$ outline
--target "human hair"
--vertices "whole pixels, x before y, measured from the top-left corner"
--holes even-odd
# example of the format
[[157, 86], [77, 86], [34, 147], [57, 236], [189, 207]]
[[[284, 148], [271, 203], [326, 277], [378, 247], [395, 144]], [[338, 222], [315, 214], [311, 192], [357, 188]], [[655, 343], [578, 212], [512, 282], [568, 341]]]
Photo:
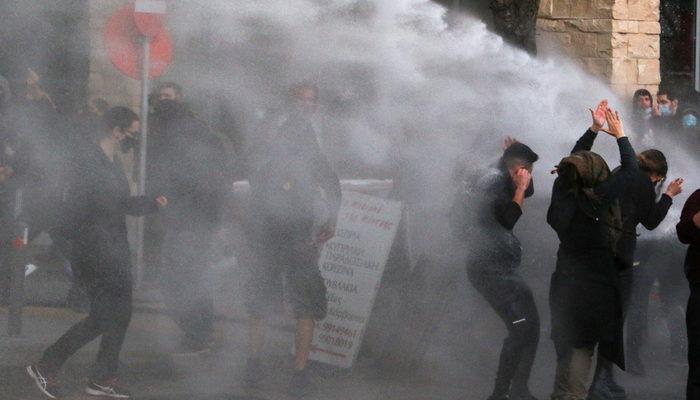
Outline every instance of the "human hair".
[[668, 172], [668, 164], [665, 155], [660, 151], [655, 149], [652, 149], [641, 152], [638, 156], [638, 164], [640, 169], [648, 173], [660, 176], [665, 178]]
[[105, 112], [102, 121], [107, 135], [113, 128], [119, 128], [122, 130], [127, 130], [133, 123], [135, 121], [139, 120], [138, 115], [129, 108], [121, 106], [117, 106], [109, 109]]
[[634, 92], [632, 103], [633, 109], [637, 109], [637, 102], [640, 97], [649, 97], [652, 107], [653, 105], [653, 98], [650, 92], [646, 89], [638, 89], [638, 90]]
[[528, 145], [517, 142], [509, 146], [505, 151], [501, 159], [501, 163], [505, 168], [510, 169], [517, 165], [531, 166], [540, 158]]
[[183, 97], [183, 88], [178, 84], [172, 81], [168, 81], [161, 83], [157, 88], [156, 93], [160, 93], [163, 89], [173, 89], [177, 97]]
[[675, 100], [676, 98], [674, 92], [667, 87], [659, 87], [659, 89], [657, 92], [657, 98], [662, 95], [666, 95], [667, 96], [669, 100]]
[[95, 98], [91, 100], [92, 107], [93, 106], [97, 112], [103, 115], [109, 108], [109, 104], [105, 99], [101, 98]]

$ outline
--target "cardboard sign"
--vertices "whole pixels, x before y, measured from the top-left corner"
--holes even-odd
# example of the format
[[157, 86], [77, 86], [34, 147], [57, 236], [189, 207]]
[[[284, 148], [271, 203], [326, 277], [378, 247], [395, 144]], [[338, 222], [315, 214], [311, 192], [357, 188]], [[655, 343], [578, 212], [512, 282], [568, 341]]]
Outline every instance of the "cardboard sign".
[[315, 330], [310, 359], [345, 368], [351, 367], [358, 352], [396, 233], [401, 216], [401, 203], [349, 191], [344, 191], [336, 229], [336, 236], [323, 247], [319, 262], [319, 266], [327, 288], [328, 306], [328, 316], [318, 323]]

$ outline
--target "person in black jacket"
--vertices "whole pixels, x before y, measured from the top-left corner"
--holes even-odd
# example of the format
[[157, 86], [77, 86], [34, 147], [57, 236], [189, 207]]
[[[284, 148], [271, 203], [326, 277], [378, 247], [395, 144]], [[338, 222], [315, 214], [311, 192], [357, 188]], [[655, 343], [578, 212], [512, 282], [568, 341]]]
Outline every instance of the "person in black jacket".
[[169, 200], [170, 206], [160, 214], [164, 235], [161, 247], [161, 289], [167, 304], [184, 334], [179, 351], [183, 353], [193, 353], [209, 349], [212, 343], [214, 315], [213, 296], [206, 284], [207, 270], [212, 265], [214, 240], [219, 235], [223, 235], [222, 216], [226, 194], [226, 155], [221, 140], [187, 109], [183, 101], [180, 87], [172, 83], [164, 83], [159, 89], [160, 96], [155, 106], [153, 133], [148, 152], [149, 175], [147, 180], [149, 193], [163, 193]]
[[[665, 180], [668, 168], [664, 154], [657, 150], [648, 150], [641, 153], [637, 156], [639, 169], [627, 190], [622, 193], [619, 199], [622, 222], [622, 234], [617, 243], [616, 257], [621, 269], [621, 284], [623, 301], [626, 305], [629, 300], [631, 289], [634, 257], [637, 239], [636, 228], [641, 223], [647, 230], [653, 230], [664, 220], [672, 203], [672, 198], [682, 191], [683, 179], [677, 179], [672, 182], [665, 193], [657, 203], [656, 198], [655, 185]], [[604, 399], [625, 398], [625, 390], [614, 382], [612, 363], [599, 356], [596, 366], [596, 373], [589, 399]], [[607, 107], [607, 101], [603, 100], [596, 109], [591, 111], [593, 121], [592, 125], [577, 142], [571, 153], [591, 150], [598, 133], [605, 124], [605, 111]], [[612, 172], [613, 175], [619, 172], [619, 168]]]
[[50, 398], [57, 398], [61, 394], [55, 379], [63, 363], [78, 350], [99, 336], [101, 340], [96, 362], [92, 370], [89, 383], [85, 390], [88, 394], [117, 398], [129, 398], [129, 394], [116, 383], [119, 355], [131, 317], [132, 309], [132, 291], [131, 258], [127, 236], [126, 215], [146, 215], [168, 205], [164, 196], [153, 198], [131, 196], [128, 182], [120, 165], [114, 162], [115, 153], [126, 137], [138, 134], [139, 120], [134, 112], [124, 107], [113, 107], [104, 116], [104, 131], [98, 143], [86, 145], [80, 162], [82, 181], [68, 191], [74, 238], [72, 259], [90, 299], [90, 312], [86, 318], [71, 328], [56, 342], [47, 349], [37, 363], [27, 367], [27, 371], [43, 394]]
[[585, 399], [587, 395], [586, 385], [592, 362], [593, 351], [597, 345], [601, 355], [624, 368], [624, 355], [622, 341], [622, 305], [620, 299], [619, 264], [616, 259], [617, 241], [623, 229], [618, 200], [621, 195], [634, 181], [639, 169], [632, 146], [627, 138], [619, 114], [607, 108], [605, 112], [608, 128], [603, 130], [617, 139], [621, 157], [621, 167], [615, 174], [611, 174], [604, 160], [597, 154], [587, 151], [578, 151], [561, 161], [557, 170], [559, 175], [554, 184], [547, 220], [557, 234], [560, 240], [556, 269], [552, 276], [550, 291], [550, 301], [552, 324], [552, 337], [557, 353], [557, 369], [553, 399]]
[[468, 278], [473, 285], [484, 297], [504, 322], [509, 333], [503, 344], [493, 394], [488, 398], [492, 400], [509, 399], [535, 399], [529, 392], [528, 383], [539, 340], [539, 315], [530, 288], [517, 271], [521, 263], [521, 245], [513, 230], [521, 215], [525, 199], [534, 193], [531, 175], [532, 167], [539, 157], [529, 147], [511, 139], [507, 139], [505, 150], [497, 166], [481, 177], [476, 185], [470, 189], [472, 201], [464, 201], [461, 208], [471, 208], [472, 217], [462, 221], [467, 227], [456, 227], [466, 233], [472, 246], [467, 265]]
[[318, 266], [319, 251], [322, 244], [333, 237], [341, 198], [340, 182], [326, 157], [321, 151], [311, 117], [316, 108], [318, 91], [314, 85], [302, 84], [292, 89], [288, 110], [276, 118], [272, 117], [259, 137], [259, 141], [249, 152], [249, 179], [251, 187], [248, 236], [255, 258], [247, 293], [247, 308], [251, 319], [250, 350], [245, 379], [248, 385], [255, 385], [264, 377], [260, 359], [265, 333], [265, 318], [273, 313], [282, 293], [282, 279], [286, 280], [286, 287], [297, 324], [295, 347], [294, 372], [289, 390], [292, 395], [299, 396], [309, 392], [313, 387], [306, 368], [316, 322], [324, 318], [327, 311], [326, 287]]
[[680, 220], [676, 226], [677, 236], [681, 243], [688, 245], [687, 253], [685, 261], [685, 272], [690, 288], [690, 296], [688, 300], [686, 315], [686, 320], [688, 340], [688, 356], [689, 370], [687, 382], [687, 400], [700, 400], [700, 189], [694, 192], [688, 199], [683, 208]]

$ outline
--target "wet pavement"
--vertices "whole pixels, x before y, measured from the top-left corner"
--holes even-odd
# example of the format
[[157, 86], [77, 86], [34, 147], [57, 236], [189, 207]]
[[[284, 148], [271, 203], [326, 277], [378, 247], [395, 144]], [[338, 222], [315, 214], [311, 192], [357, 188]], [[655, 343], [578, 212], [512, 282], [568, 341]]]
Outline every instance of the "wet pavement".
[[[234, 318], [217, 322], [218, 349], [206, 356], [173, 356], [178, 340], [178, 329], [157, 304], [150, 305], [138, 304], [122, 355], [122, 381], [134, 394], [134, 399], [151, 400], [291, 400], [286, 391], [290, 376], [290, 348], [293, 337], [289, 329], [273, 329], [269, 335], [264, 364], [267, 374], [262, 386], [257, 390], [246, 390], [241, 383], [245, 360], [246, 326], [241, 319]], [[504, 332], [499, 320], [488, 316], [454, 336], [454, 327], [450, 326], [438, 332], [424, 364], [412, 377], [390, 376], [373, 366], [371, 360], [361, 360], [351, 372], [314, 364], [312, 371], [319, 390], [309, 400], [427, 400], [480, 400], [488, 397]], [[24, 371], [24, 365], [37, 359], [43, 350], [72, 324], [80, 320], [81, 315], [62, 308], [30, 307], [25, 310], [25, 329], [21, 338], [5, 337], [6, 309], [0, 307], [0, 400], [32, 400], [41, 398]], [[620, 383], [627, 388], [630, 400], [674, 400], [682, 398], [687, 367], [672, 366], [667, 361], [664, 332], [651, 331], [650, 336], [651, 344], [644, 356], [649, 376], [643, 379], [620, 374]], [[82, 400], [92, 398], [81, 393], [96, 350], [96, 343], [92, 343], [69, 360], [59, 377], [69, 400]], [[538, 399], [548, 398], [553, 380], [554, 354], [547, 332], [543, 331], [540, 348], [531, 380], [531, 389]]]

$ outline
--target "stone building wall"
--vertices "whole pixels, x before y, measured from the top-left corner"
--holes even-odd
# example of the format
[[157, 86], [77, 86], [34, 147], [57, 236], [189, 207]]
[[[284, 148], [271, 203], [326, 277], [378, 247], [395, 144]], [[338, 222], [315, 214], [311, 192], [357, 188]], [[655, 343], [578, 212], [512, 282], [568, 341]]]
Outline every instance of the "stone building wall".
[[646, 88], [655, 93], [660, 82], [660, 43], [659, 0], [541, 0], [538, 22], [538, 49], [542, 54], [563, 52], [579, 62], [588, 71], [609, 83], [616, 93], [626, 97], [631, 95], [636, 89]]

